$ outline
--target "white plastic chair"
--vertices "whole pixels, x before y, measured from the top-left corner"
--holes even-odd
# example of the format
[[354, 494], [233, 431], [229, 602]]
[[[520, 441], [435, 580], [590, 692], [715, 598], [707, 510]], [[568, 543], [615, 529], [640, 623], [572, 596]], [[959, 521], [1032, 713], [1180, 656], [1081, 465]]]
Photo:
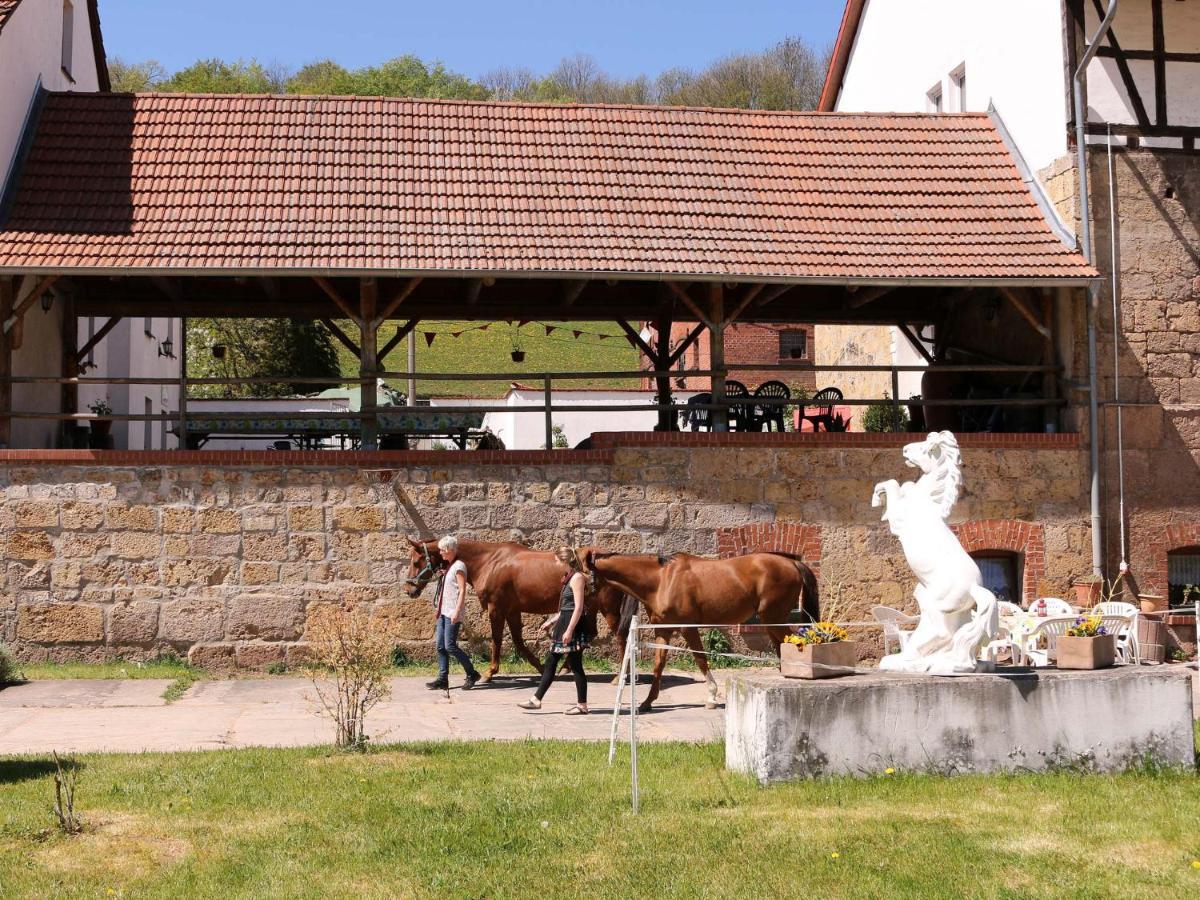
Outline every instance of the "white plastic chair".
[[[1077, 616], [1072, 614], [1049, 617], [1041, 620], [1033, 629], [1023, 636], [1020, 644], [1012, 644], [1018, 652], [1014, 654], [1014, 663], [1018, 665], [1047, 666], [1056, 659], [1057, 639], [1074, 624]], [[1036, 646], [1044, 640], [1045, 647]], [[1020, 660], [1015, 659], [1019, 654]]]
[[[883, 627], [883, 643], [884, 655], [888, 654], [889, 641], [895, 641], [900, 651], [903, 651], [913, 630], [920, 621], [920, 617], [905, 614], [893, 608], [881, 605], [876, 605], [870, 610], [873, 616]], [[912, 627], [907, 630], [901, 630], [902, 625]]]
[[1133, 662], [1140, 665], [1140, 649], [1137, 638], [1139, 608], [1132, 603], [1117, 601], [1105, 601], [1098, 604], [1093, 608], [1093, 612], [1105, 616], [1113, 615], [1127, 617], [1129, 621], [1117, 633], [1118, 647], [1124, 662]]
[[998, 662], [1001, 655], [1008, 651], [1015, 665], [1021, 651], [1019, 647], [1013, 641], [1007, 628], [1001, 626], [996, 638], [991, 641], [981, 649], [978, 658], [985, 661]]

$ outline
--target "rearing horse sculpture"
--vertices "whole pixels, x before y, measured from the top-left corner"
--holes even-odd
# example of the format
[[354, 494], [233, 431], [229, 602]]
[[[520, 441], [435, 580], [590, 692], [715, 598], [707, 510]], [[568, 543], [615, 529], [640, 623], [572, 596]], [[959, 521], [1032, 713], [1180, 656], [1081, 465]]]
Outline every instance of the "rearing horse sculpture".
[[[467, 578], [488, 617], [491, 631], [491, 662], [481, 681], [488, 682], [499, 670], [504, 627], [507, 622], [515, 651], [538, 670], [543, 664], [529, 649], [523, 640], [521, 615], [525, 613], [549, 615], [557, 611], [563, 570], [551, 552], [537, 551], [514, 542], [499, 543], [460, 539], [458, 543], [458, 556], [467, 566]], [[602, 614], [617, 643], [620, 654], [624, 655], [625, 639], [619, 628], [624, 606], [627, 619], [635, 604], [619, 589], [609, 585], [597, 585], [597, 589], [589, 596], [585, 615], [590, 617], [594, 635], [596, 614]], [[435, 539], [419, 541], [408, 538], [410, 546], [409, 574], [407, 580], [409, 597], [416, 598], [436, 577], [444, 564]]]
[[[798, 556], [780, 552], [762, 552], [724, 559], [709, 559], [681, 553], [667, 558], [651, 555], [624, 555], [590, 550], [581, 551], [581, 562], [600, 579], [640, 599], [652, 624], [690, 624], [739, 625], [756, 615], [766, 624], [784, 623], [791, 611], [799, 607], [811, 622], [819, 619], [819, 591], [814, 573]], [[708, 684], [710, 709], [717, 704], [718, 686], [709, 669], [697, 628], [680, 628], [682, 634]], [[668, 651], [659, 649], [656, 656], [652, 686], [640, 708], [647, 711], [659, 694]], [[767, 630], [777, 648], [788, 634], [786, 627], [774, 627]], [[672, 631], [654, 630], [656, 642], [667, 642]]]

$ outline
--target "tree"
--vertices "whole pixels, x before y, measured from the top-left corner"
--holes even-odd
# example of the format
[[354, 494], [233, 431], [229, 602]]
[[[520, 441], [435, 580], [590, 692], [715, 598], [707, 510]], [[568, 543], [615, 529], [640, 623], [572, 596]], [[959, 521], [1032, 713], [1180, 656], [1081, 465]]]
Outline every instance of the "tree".
[[248, 93], [253, 94], [276, 93], [283, 91], [286, 72], [277, 64], [269, 68], [256, 60], [227, 62], [216, 58], [198, 61], [192, 65], [175, 73], [157, 86], [158, 90], [169, 92], [204, 93]]
[[346, 68], [329, 59], [306, 64], [290, 78], [286, 86], [286, 92], [293, 94], [330, 96], [353, 94], [352, 75]]
[[[329, 331], [321, 323], [286, 319], [220, 319], [199, 318], [188, 320], [188, 376], [194, 378], [214, 377], [234, 379], [281, 376], [280, 383], [203, 386], [197, 386], [195, 395], [206, 397], [266, 397], [314, 393], [336, 386], [340, 371], [338, 358]], [[292, 383], [285, 381], [287, 377], [331, 377], [332, 381], [320, 384]]]
[[137, 63], [129, 63], [117, 56], [108, 60], [108, 66], [111, 85], [114, 92], [134, 93], [156, 90], [166, 77], [166, 69], [156, 60], [148, 60]]

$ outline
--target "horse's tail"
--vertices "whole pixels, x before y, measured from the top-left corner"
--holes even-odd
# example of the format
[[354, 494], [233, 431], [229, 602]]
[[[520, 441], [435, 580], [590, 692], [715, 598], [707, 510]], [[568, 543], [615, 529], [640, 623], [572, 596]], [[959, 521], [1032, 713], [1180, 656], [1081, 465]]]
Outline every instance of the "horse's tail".
[[819, 590], [817, 579], [812, 569], [800, 560], [794, 560], [801, 577], [802, 583], [800, 602], [800, 607], [810, 622], [820, 622], [820, 613]]
[[995, 595], [981, 585], [975, 585], [970, 590], [970, 595], [975, 602], [975, 614], [971, 621], [958, 630], [953, 637], [953, 649], [955, 658], [975, 659], [980, 646], [996, 636], [999, 626], [998, 607]]
[[638, 608], [638, 602], [636, 598], [631, 595], [626, 594], [621, 606], [619, 621], [617, 630], [619, 635], [622, 640], [627, 640], [629, 635], [632, 619], [636, 613]]

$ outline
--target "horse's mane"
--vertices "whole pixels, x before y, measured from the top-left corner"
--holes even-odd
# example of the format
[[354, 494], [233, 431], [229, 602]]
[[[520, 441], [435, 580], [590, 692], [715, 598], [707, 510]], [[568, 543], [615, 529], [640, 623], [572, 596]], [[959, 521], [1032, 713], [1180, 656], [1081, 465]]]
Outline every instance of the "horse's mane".
[[935, 443], [931, 441], [930, 452], [937, 448], [936, 466], [930, 474], [932, 478], [932, 485], [929, 495], [931, 500], [937, 505], [942, 518], [948, 518], [957, 500], [962, 481], [961, 470], [961, 455], [956, 441], [950, 433], [942, 432]]

